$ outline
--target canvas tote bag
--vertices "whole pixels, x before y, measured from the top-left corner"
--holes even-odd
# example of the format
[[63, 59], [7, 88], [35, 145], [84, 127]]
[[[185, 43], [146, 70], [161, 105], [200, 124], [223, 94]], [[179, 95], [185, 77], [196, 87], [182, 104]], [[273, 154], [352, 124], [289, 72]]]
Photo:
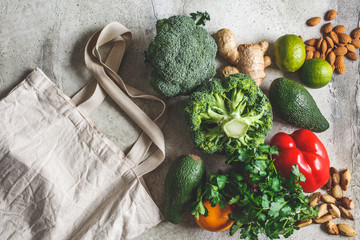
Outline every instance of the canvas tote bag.
[[[126, 48], [131, 40], [131, 34], [121, 23], [113, 22], [92, 36], [86, 45], [85, 62], [95, 79], [87, 85], [70, 100], [53, 82], [48, 79], [40, 69], [35, 70], [0, 102], [0, 239], [131, 239], [162, 221], [162, 215], [146, 189], [142, 176], [155, 168], [163, 161], [165, 152], [164, 137], [160, 129], [165, 120], [164, 114], [165, 106], [164, 102], [154, 96], [148, 95], [124, 83], [117, 72]], [[127, 155], [106, 138], [96, 127], [89, 118], [89, 114], [97, 108], [104, 99], [107, 93], [121, 108], [143, 131]], [[159, 116], [154, 120], [150, 119], [129, 97], [153, 100], [159, 103]], [[98, 49], [105, 44], [113, 44], [106, 60]], [[154, 150], [148, 154], [151, 145]]]

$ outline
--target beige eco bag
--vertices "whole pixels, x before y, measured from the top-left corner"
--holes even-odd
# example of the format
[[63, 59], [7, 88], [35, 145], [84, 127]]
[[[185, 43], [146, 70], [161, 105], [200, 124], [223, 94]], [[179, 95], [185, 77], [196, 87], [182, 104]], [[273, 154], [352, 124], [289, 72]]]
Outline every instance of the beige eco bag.
[[[155, 168], [163, 161], [165, 152], [164, 137], [160, 129], [165, 120], [164, 114], [165, 106], [164, 102], [154, 96], [148, 95], [124, 83], [117, 73], [126, 47], [131, 39], [131, 34], [121, 23], [113, 22], [92, 36], [86, 47], [85, 62], [95, 79], [86, 86], [70, 100], [53, 82], [48, 79], [40, 69], [35, 70], [0, 102], [0, 239], [102, 239], [131, 239], [162, 221], [162, 215], [146, 189], [142, 176]], [[87, 116], [101, 104], [107, 93], [130, 118], [144, 131], [128, 153], [124, 153], [101, 133]], [[128, 97], [154, 100], [160, 102], [159, 116], [153, 121]], [[113, 45], [104, 63], [99, 48], [108, 43]], [[148, 151], [152, 143], [155, 149], [149, 155]]]

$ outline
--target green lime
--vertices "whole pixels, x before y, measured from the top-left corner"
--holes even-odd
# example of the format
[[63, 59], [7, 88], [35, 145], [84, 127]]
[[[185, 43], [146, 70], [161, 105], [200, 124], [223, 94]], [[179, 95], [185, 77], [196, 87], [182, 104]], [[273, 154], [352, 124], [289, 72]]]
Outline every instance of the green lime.
[[305, 61], [306, 55], [305, 46], [302, 40], [296, 35], [291, 34], [287, 34], [277, 39], [274, 45], [274, 49], [275, 61], [278, 67], [283, 71], [294, 72], [302, 67]]
[[314, 59], [306, 60], [304, 64], [300, 70], [300, 78], [303, 83], [307, 86], [311, 88], [319, 88], [323, 87], [329, 83], [332, 77], [333, 70], [332, 69], [331, 65], [326, 61], [322, 59], [316, 59], [312, 58]]

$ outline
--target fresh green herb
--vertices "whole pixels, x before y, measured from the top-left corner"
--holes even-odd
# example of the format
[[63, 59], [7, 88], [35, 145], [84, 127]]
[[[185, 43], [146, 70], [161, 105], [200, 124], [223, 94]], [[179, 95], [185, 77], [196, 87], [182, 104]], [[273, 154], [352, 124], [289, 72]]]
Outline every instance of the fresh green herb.
[[206, 22], [206, 20], [210, 20], [210, 15], [205, 11], [206, 12], [201, 12], [197, 11], [196, 13], [190, 13], [191, 17], [195, 22], [196, 25], [201, 25], [205, 26]]
[[266, 235], [271, 239], [278, 239], [282, 235], [288, 238], [297, 228], [294, 223], [299, 220], [304, 220], [317, 217], [317, 209], [313, 208], [308, 205], [308, 197], [303, 192], [302, 188], [299, 184], [300, 181], [305, 181], [305, 177], [300, 173], [298, 165], [294, 164], [289, 177], [286, 179], [275, 169], [273, 156], [278, 154], [277, 148], [266, 145], [261, 145], [256, 149], [239, 149], [228, 159], [226, 163], [232, 166], [231, 172], [227, 173], [220, 172], [210, 175], [208, 180], [203, 187], [199, 187], [197, 199], [193, 206], [193, 210], [192, 214], [198, 217], [202, 213], [207, 212], [202, 203], [203, 200], [210, 200], [211, 204], [216, 206], [217, 202], [221, 208], [225, 208], [226, 202], [230, 205], [237, 206], [236, 210], [229, 216], [235, 221], [230, 230], [230, 236], [240, 230], [240, 237], [248, 240], [258, 239], [258, 234], [262, 233]]

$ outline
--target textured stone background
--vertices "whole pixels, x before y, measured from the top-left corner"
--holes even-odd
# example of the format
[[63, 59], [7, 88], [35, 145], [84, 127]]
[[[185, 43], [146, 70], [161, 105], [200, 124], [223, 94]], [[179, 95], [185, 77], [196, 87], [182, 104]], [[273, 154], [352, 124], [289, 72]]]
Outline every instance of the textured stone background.
[[[320, 36], [319, 30], [322, 24], [312, 28], [306, 27], [305, 22], [309, 17], [318, 16], [323, 17], [326, 11], [333, 8], [338, 10], [338, 17], [333, 21], [333, 25], [344, 24], [349, 30], [359, 26], [360, 1], [354, 0], [288, 1], [282, 0], [254, 1], [204, 0], [197, 1], [157, 0], [110, 0], [106, 1], [96, 0], [34, 0], [19, 1], [1, 0], [0, 5], [0, 97], [3, 97], [27, 75], [35, 67], [39, 67], [70, 97], [89, 81], [91, 77], [85, 67], [83, 59], [83, 52], [87, 39], [96, 31], [111, 21], [119, 21], [131, 30], [134, 38], [133, 42], [124, 59], [120, 74], [126, 82], [147, 92], [155, 94], [148, 82], [151, 69], [142, 62], [142, 54], [155, 35], [155, 23], [159, 19], [178, 14], [188, 15], [191, 11], [206, 10], [211, 14], [211, 20], [205, 27], [211, 34], [221, 28], [227, 27], [235, 32], [238, 43], [249, 43], [266, 39], [272, 44], [269, 51], [270, 57], [272, 53], [272, 45], [277, 38], [284, 34], [292, 33], [300, 35], [305, 39]], [[359, 152], [360, 123], [359, 114], [360, 107], [359, 62], [346, 61], [347, 70], [344, 75], [334, 74], [332, 81], [324, 88], [310, 91], [322, 112], [331, 124], [330, 129], [317, 135], [324, 143], [331, 159], [331, 165], [340, 168], [349, 168], [354, 175], [350, 190], [345, 194], [355, 200], [357, 207], [354, 212], [355, 222], [340, 220], [353, 226], [360, 232], [360, 159]], [[182, 110], [186, 97], [178, 97], [168, 101], [169, 117], [164, 129], [167, 146], [167, 157], [161, 166], [145, 178], [156, 202], [161, 209], [163, 205], [163, 181], [170, 164], [178, 155], [190, 152], [198, 153], [205, 159], [208, 170], [214, 171], [223, 166], [223, 157], [219, 155], [206, 155], [199, 152], [192, 143], [182, 118]], [[91, 116], [100, 129], [116, 144], [127, 150], [136, 139], [139, 131], [109, 99]], [[164, 221], [156, 227], [142, 234], [137, 239], [228, 239], [228, 232], [220, 233], [212, 233], [204, 231], [197, 227], [191, 216], [187, 216], [181, 224], [175, 226]], [[295, 233], [290, 239], [339, 239], [339, 236], [331, 236], [323, 232], [318, 225], [313, 225]], [[262, 89], [267, 93], [271, 81], [278, 77], [285, 76], [298, 81], [297, 74], [284, 74], [273, 65], [266, 70], [268, 75], [264, 81]], [[276, 118], [269, 138], [279, 131], [292, 132], [294, 128]], [[152, 108], [151, 103], [138, 103], [151, 112]], [[219, 67], [223, 61], [219, 58]]]

